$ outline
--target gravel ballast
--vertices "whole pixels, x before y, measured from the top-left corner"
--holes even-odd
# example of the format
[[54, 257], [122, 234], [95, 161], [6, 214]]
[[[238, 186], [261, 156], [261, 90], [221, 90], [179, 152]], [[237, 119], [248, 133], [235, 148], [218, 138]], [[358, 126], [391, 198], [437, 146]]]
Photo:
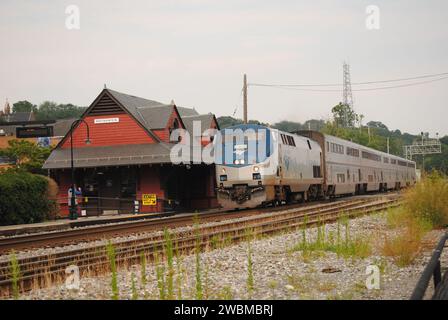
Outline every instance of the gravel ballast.
[[[200, 258], [202, 293], [203, 297], [209, 299], [400, 299], [408, 299], [426, 264], [438, 239], [444, 231], [432, 231], [426, 235], [422, 251], [411, 265], [404, 267], [397, 267], [392, 258], [382, 256], [379, 247], [382, 240], [386, 236], [392, 237], [397, 231], [387, 227], [384, 213], [349, 220], [351, 237], [367, 237], [372, 246], [372, 253], [365, 258], [348, 257], [344, 258], [332, 252], [314, 251], [306, 255], [300, 250], [290, 250], [302, 240], [303, 234], [301, 230], [267, 238], [255, 240], [250, 243], [253, 274], [253, 289], [249, 290], [250, 285], [248, 267], [248, 243], [244, 242], [234, 245], [201, 253]], [[111, 274], [102, 276], [81, 278], [79, 289], [68, 289], [63, 285], [34, 290], [21, 296], [22, 299], [111, 299]], [[159, 299], [155, 266], [150, 263], [146, 267], [147, 283], [144, 289], [141, 280], [141, 266], [135, 265], [125, 270], [119, 270], [117, 276], [120, 299], [132, 299], [132, 278], [135, 278], [135, 292], [139, 299]], [[196, 284], [196, 256], [181, 256], [179, 265], [174, 257], [173, 298], [194, 299], [197, 295]], [[368, 266], [377, 266], [380, 273], [380, 289], [370, 289], [366, 287]], [[308, 242], [317, 237], [317, 228], [309, 228], [307, 233]], [[326, 225], [326, 233], [336, 232], [339, 224], [334, 223]], [[448, 265], [448, 258], [446, 252], [442, 258], [442, 265]], [[165, 283], [167, 283], [167, 270], [165, 266]], [[427, 292], [432, 292], [430, 287]]]

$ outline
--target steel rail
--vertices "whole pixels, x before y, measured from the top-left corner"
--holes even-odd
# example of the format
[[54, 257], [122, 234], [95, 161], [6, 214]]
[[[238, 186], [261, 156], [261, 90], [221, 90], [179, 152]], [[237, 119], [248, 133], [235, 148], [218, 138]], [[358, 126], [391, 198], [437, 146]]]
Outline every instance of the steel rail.
[[[238, 241], [247, 236], [246, 233], [248, 228], [254, 231], [254, 235], [265, 235], [296, 228], [323, 222], [335, 221], [340, 216], [341, 208], [330, 208], [326, 210], [316, 210], [310, 213], [297, 216], [286, 216], [269, 221], [269, 217], [259, 218], [255, 217], [252, 222], [248, 224], [243, 221], [239, 223], [224, 223], [219, 226], [206, 226], [199, 230], [200, 234], [201, 247], [208, 246], [213, 237], [230, 237], [232, 242]], [[67, 266], [71, 264], [76, 264], [84, 272], [91, 270], [107, 267], [107, 257], [103, 246], [95, 248], [99, 251], [92, 251], [87, 255], [79, 255], [63, 257], [57, 261], [57, 257], [50, 258], [46, 261], [38, 261], [33, 267], [29, 265], [28, 272], [23, 273], [21, 278], [22, 286], [29, 288], [33, 282], [44, 283], [46, 279], [59, 277], [63, 275]], [[163, 252], [164, 244], [164, 239], [159, 237], [133, 247], [121, 247], [117, 248], [117, 263], [121, 264], [127, 261], [131, 263], [139, 259], [141, 252], [147, 252], [151, 254], [155, 251]], [[354, 205], [343, 212], [349, 217], [372, 212], [384, 209], [394, 205], [398, 205], [397, 199], [382, 201], [370, 201], [373, 203], [358, 204]], [[181, 232], [173, 238], [180, 251], [189, 253], [195, 246], [199, 236], [189, 233], [185, 235]], [[0, 282], [0, 287], [5, 287], [10, 286], [9, 274], [3, 267], [3, 273]]]

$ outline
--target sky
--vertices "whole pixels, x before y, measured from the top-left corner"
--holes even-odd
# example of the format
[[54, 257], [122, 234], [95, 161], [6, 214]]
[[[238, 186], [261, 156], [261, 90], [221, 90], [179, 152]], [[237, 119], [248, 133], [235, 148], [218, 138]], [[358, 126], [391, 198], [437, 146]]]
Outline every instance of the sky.
[[[345, 60], [350, 66], [352, 82], [384, 80], [448, 72], [448, 0], [356, 0], [272, 1], [254, 0], [132, 1], [104, 0], [87, 1], [73, 0], [69, 1], [43, 0], [36, 1], [2, 0], [0, 4], [0, 104], [4, 105], [6, 98], [11, 102], [26, 100], [38, 105], [45, 100], [87, 106], [95, 99], [104, 86], [122, 92], [166, 103], [172, 100], [179, 106], [195, 107], [201, 114], [211, 112], [219, 116], [234, 116], [242, 118], [242, 74], [247, 73], [248, 83], [303, 84], [342, 83], [342, 65]], [[353, 91], [355, 112], [365, 115], [364, 122], [381, 121], [390, 128], [416, 134], [422, 131], [448, 136], [448, 79], [422, 85], [385, 90]], [[309, 119], [330, 119], [332, 107], [342, 100], [342, 90], [327, 92], [288, 90], [248, 85], [248, 118], [271, 123], [286, 120], [303, 122]], [[379, 8], [379, 29], [366, 28], [366, 20], [371, 21], [372, 15], [365, 10], [370, 4]], [[65, 13], [69, 4], [79, 8], [79, 30], [66, 27], [67, 18], [72, 23], [72, 11]]]

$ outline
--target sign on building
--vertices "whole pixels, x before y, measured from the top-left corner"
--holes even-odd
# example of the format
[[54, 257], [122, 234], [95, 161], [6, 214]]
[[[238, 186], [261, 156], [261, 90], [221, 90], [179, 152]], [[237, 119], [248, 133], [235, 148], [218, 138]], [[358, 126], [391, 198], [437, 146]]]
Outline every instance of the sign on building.
[[156, 194], [142, 194], [142, 204], [146, 206], [155, 206], [157, 203], [157, 198]]

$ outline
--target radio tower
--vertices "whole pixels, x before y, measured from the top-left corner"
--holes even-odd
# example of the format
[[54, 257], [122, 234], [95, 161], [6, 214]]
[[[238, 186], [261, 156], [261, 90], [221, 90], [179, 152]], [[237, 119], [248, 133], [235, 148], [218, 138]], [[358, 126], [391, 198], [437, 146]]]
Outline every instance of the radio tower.
[[345, 61], [343, 64], [343, 103], [353, 108], [353, 99], [351, 87], [350, 71], [350, 67]]
[[[343, 64], [343, 104], [350, 107], [351, 110], [355, 110], [353, 108], [353, 99], [351, 86], [350, 71], [350, 67], [345, 61]], [[346, 126], [349, 126], [349, 122], [348, 115], [347, 112], [344, 116], [344, 119]]]

